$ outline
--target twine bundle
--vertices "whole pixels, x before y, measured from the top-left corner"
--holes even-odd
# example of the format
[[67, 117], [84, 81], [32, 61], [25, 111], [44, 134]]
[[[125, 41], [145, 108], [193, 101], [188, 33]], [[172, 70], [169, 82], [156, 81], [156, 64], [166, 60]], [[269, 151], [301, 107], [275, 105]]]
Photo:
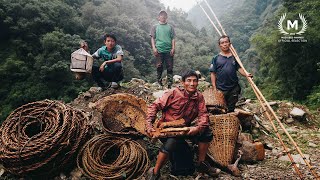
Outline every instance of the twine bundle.
[[148, 169], [150, 165], [146, 150], [138, 143], [135, 141], [130, 139], [102, 134], [94, 137], [85, 144], [78, 156], [77, 160], [77, 164], [83, 174], [92, 179], [141, 179]]
[[34, 176], [43, 175], [48, 176], [64, 167], [74, 156], [79, 146], [83, 145], [88, 133], [88, 117], [81, 111], [70, 107], [58, 101], [45, 100], [30, 103], [22, 106], [13, 111], [2, 124], [0, 131], [0, 144], [0, 162], [10, 173], [20, 175], [29, 175]]

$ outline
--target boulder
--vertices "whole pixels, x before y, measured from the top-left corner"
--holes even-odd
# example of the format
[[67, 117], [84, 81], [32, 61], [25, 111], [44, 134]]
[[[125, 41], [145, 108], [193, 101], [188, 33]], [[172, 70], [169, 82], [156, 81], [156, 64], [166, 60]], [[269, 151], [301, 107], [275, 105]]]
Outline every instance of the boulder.
[[174, 83], [180, 83], [182, 81], [182, 77], [179, 75], [174, 75], [173, 78]]
[[[295, 162], [299, 164], [304, 164], [304, 165], [306, 164], [302, 157], [301, 158], [300, 154], [295, 154], [297, 155], [292, 155], [292, 157], [294, 161]], [[279, 159], [279, 160], [286, 161], [290, 161], [289, 157], [286, 155], [285, 156], [281, 156]], [[303, 154], [306, 159], [307, 162], [310, 163], [310, 155], [306, 154]]]
[[136, 78], [132, 78], [130, 82], [134, 84], [145, 84], [145, 81], [141, 79]]
[[301, 109], [300, 109], [296, 107], [295, 107], [291, 110], [290, 114], [292, 117], [298, 120], [304, 120], [305, 118], [306, 112]]

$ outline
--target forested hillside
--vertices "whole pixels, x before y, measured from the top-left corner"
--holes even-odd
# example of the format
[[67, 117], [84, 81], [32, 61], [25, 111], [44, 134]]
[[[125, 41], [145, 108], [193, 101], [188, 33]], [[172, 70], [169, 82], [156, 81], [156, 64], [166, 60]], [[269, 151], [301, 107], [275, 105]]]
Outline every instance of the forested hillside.
[[[125, 52], [124, 64], [125, 68], [125, 82], [135, 77], [154, 83], [156, 75], [153, 57], [150, 46], [149, 30], [153, 24], [157, 23], [158, 12], [165, 7], [157, 0], [53, 0], [49, 1], [27, 0], [22, 1], [14, 0], [0, 0], [0, 122], [2, 122], [10, 112], [22, 104], [43, 99], [56, 99], [68, 102], [75, 98], [79, 92], [85, 91], [90, 87], [94, 85], [89, 75], [85, 80], [76, 81], [69, 69], [71, 53], [79, 48], [79, 41], [86, 40], [89, 44], [91, 54], [103, 44], [102, 36], [106, 33], [114, 33]], [[303, 102], [317, 109], [320, 105], [320, 90], [319, 59], [320, 55], [319, 16], [320, 2], [316, 0], [240, 0], [236, 1], [228, 0], [211, 0], [210, 3], [232, 41], [247, 69], [255, 75], [254, 80], [269, 99], [285, 99]], [[216, 41], [218, 36], [200, 8], [196, 6], [188, 14], [178, 10], [168, 10], [170, 24], [174, 25], [177, 34], [174, 74], [179, 74], [183, 69], [192, 68], [200, 71], [208, 77], [208, 69], [212, 56], [219, 52]], [[304, 14], [308, 23], [308, 28], [304, 35], [308, 43], [277, 43], [280, 36], [277, 26], [280, 17], [285, 11], [290, 18], [296, 16], [300, 13]]]
[[[320, 37], [319, 32], [320, 26], [319, 15], [320, 3], [318, 0], [299, 1], [283, 0], [283, 8], [273, 17], [266, 21], [256, 34], [252, 38], [252, 42], [255, 48], [258, 53], [260, 64], [258, 81], [264, 91], [268, 96], [280, 99], [286, 99], [305, 102], [307, 104], [311, 107], [316, 108], [320, 108], [320, 50]], [[308, 27], [305, 33], [301, 35], [307, 40], [307, 42], [301, 43], [289, 43], [277, 42], [282, 36], [277, 30], [277, 24], [274, 22], [278, 22], [280, 17], [283, 13], [287, 13], [287, 16], [295, 19], [299, 18], [298, 13], [303, 14], [307, 21]]]
[[[125, 51], [124, 65], [125, 69], [125, 81], [135, 77], [154, 82], [156, 76], [154, 64], [154, 59], [150, 46], [150, 38], [149, 33], [151, 26], [157, 22], [157, 16], [159, 11], [165, 7], [157, 0], [121, 0], [117, 1], [107, 0], [68, 0], [64, 1], [60, 0], [45, 1], [31, 0], [20, 1], [16, 0], [0, 0], [0, 85], [0, 123], [15, 108], [26, 103], [47, 98], [52, 99], [60, 99], [68, 102], [76, 97], [80, 91], [84, 91], [94, 85], [90, 77], [81, 81], [76, 81], [69, 69], [70, 61], [70, 54], [78, 48], [80, 40], [88, 41], [91, 54], [103, 44], [102, 36], [106, 33], [113, 33], [117, 36], [118, 42]], [[169, 22], [175, 26], [177, 38], [174, 73], [179, 74], [183, 69], [190, 68], [197, 69], [207, 74], [210, 59], [213, 51], [212, 38], [196, 29], [186, 18], [186, 12], [168, 10]]]
[[[320, 46], [319, 25], [320, 27], [319, 16], [320, 2], [316, 0], [285, 0], [281, 1], [275, 0], [246, 0], [236, 1], [228, 0], [222, 1], [214, 0], [208, 2], [219, 18], [227, 33], [231, 38], [232, 42], [245, 66], [248, 71], [252, 72], [255, 76], [254, 80], [268, 99], [284, 99], [303, 102], [314, 108], [320, 108], [320, 95], [319, 52]], [[277, 42], [282, 37], [277, 26], [280, 18], [283, 13], [287, 13], [287, 17], [299, 19], [299, 13], [304, 15], [308, 23], [308, 29], [303, 35], [308, 42], [302, 43], [289, 43]], [[199, 28], [206, 28], [215, 38], [219, 37], [199, 6], [192, 8], [187, 19], [191, 20]], [[202, 5], [206, 8], [204, 1]], [[205, 10], [210, 14], [209, 9]]]

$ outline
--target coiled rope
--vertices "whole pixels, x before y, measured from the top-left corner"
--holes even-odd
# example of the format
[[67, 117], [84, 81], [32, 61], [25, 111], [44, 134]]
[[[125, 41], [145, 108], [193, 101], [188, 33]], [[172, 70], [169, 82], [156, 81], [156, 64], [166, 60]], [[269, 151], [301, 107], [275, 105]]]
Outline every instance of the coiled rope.
[[94, 179], [140, 179], [146, 172], [150, 166], [150, 162], [145, 149], [137, 142], [133, 140], [125, 138], [102, 134], [94, 137], [85, 144], [78, 155], [77, 164], [81, 171], [88, 177]]
[[30, 103], [22, 106], [13, 111], [2, 124], [0, 131], [0, 163], [2, 163], [6, 170], [13, 174], [20, 175], [43, 175], [47, 176], [52, 173], [57, 172], [73, 158], [75, 158], [76, 151], [84, 144], [87, 139], [89, 127], [88, 124], [88, 118], [85, 113], [81, 111], [68, 106], [59, 101], [45, 100]]

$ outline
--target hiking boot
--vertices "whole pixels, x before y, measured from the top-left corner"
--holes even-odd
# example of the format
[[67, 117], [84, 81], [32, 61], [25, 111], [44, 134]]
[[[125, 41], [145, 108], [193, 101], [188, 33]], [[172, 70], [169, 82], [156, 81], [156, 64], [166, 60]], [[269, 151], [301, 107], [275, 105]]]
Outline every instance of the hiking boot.
[[211, 167], [209, 163], [205, 162], [200, 162], [197, 166], [197, 171], [200, 173], [204, 173], [210, 175], [212, 177], [216, 177], [220, 174], [221, 170], [217, 168]]
[[160, 86], [163, 86], [162, 79], [158, 79], [158, 82]]
[[110, 88], [111, 86], [111, 82], [107, 82], [101, 87], [101, 86], [99, 87], [103, 90], [101, 91], [104, 91]]
[[147, 172], [146, 180], [158, 180], [160, 176], [160, 173], [156, 174], [154, 174], [154, 167], [151, 167]]
[[105, 86], [105, 84], [100, 80], [98, 80], [97, 83], [98, 87], [99, 87], [103, 89]]

